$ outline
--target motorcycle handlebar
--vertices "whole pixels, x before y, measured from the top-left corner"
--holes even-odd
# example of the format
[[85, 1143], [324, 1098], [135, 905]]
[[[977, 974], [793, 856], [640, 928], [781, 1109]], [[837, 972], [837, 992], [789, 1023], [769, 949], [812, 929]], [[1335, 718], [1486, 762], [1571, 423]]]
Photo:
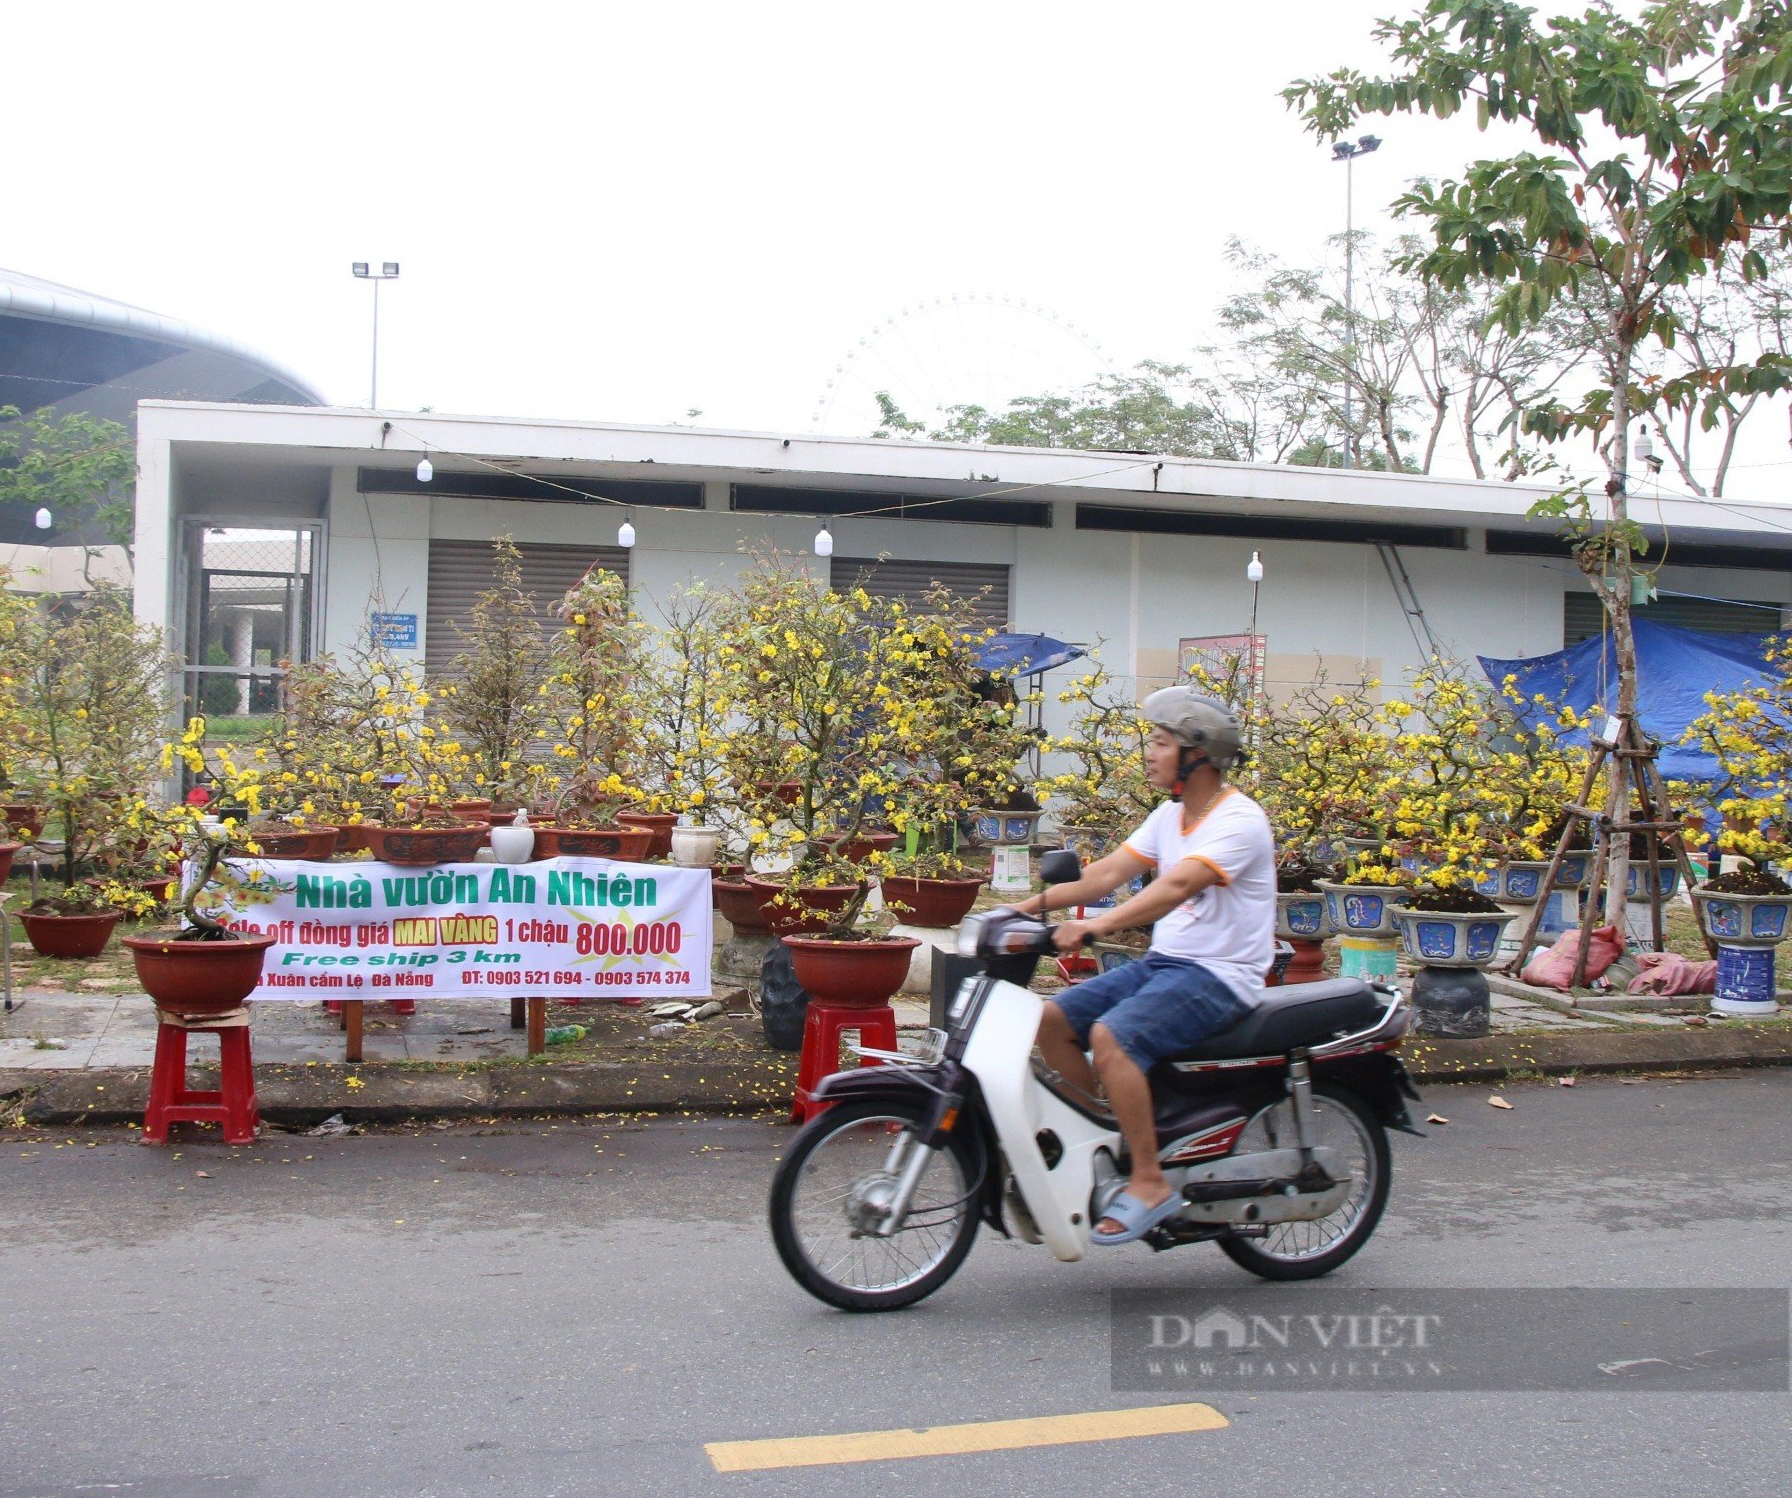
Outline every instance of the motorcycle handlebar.
[[[996, 910], [980, 916], [968, 917], [959, 928], [957, 944], [959, 954], [988, 961], [1004, 957], [1038, 957], [1055, 955], [1057, 948], [1053, 936], [1053, 924], [1045, 920], [1008, 910]], [[1093, 945], [1095, 937], [1085, 934], [1082, 945]]]

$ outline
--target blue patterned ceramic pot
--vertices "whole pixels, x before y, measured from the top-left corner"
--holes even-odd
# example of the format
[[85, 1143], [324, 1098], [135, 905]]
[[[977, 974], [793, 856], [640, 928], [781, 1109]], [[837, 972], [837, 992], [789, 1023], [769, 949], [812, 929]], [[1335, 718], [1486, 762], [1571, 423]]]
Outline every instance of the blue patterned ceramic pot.
[[1035, 811], [1010, 811], [990, 809], [974, 809], [971, 814], [971, 840], [981, 846], [1029, 845], [1035, 840], [1037, 825], [1042, 813]]
[[1423, 911], [1403, 908], [1395, 914], [1403, 949], [1411, 960], [1423, 966], [1455, 968], [1483, 968], [1494, 960], [1505, 925], [1518, 918], [1516, 912], [1462, 913]]
[[1279, 940], [1321, 940], [1334, 933], [1323, 893], [1297, 892], [1277, 893], [1277, 911], [1276, 934]]
[[[1649, 871], [1646, 862], [1640, 864], [1633, 861], [1627, 867], [1627, 900], [1647, 900], [1649, 896], [1648, 879]], [[1664, 863], [1658, 865], [1656, 872], [1659, 891], [1663, 899], [1671, 898], [1677, 891], [1679, 883], [1679, 871], [1678, 866]]]
[[1488, 876], [1476, 882], [1477, 891], [1502, 903], [1526, 905], [1536, 903], [1544, 893], [1543, 882], [1548, 870], [1548, 864], [1544, 862], [1509, 860]]
[[1386, 937], [1395, 933], [1394, 913], [1410, 896], [1409, 890], [1395, 886], [1335, 884], [1321, 881], [1319, 887], [1325, 898], [1327, 916], [1335, 934], [1363, 938]]
[[1565, 853], [1558, 869], [1554, 885], [1555, 889], [1578, 889], [1584, 884], [1590, 870], [1593, 856], [1589, 850], [1572, 850]]
[[1791, 934], [1792, 897], [1736, 895], [1694, 888], [1692, 895], [1705, 930], [1716, 943], [1741, 948], [1773, 947]]

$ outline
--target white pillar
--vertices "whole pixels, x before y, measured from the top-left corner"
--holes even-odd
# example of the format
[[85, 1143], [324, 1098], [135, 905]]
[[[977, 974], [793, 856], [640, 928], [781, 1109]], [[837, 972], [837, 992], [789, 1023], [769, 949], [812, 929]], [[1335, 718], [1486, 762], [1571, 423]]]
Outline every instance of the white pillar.
[[[247, 609], [230, 610], [227, 622], [231, 663], [246, 673], [254, 664], [254, 616], [252, 611]], [[250, 708], [251, 678], [245, 673], [236, 680], [238, 715], [248, 715]]]

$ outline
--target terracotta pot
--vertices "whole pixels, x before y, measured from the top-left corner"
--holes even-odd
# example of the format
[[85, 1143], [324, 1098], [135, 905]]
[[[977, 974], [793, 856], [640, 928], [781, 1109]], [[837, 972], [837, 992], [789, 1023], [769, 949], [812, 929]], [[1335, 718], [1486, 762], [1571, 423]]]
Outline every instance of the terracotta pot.
[[348, 853], [367, 850], [370, 846], [369, 829], [373, 824], [363, 822], [341, 826], [337, 830], [335, 851], [339, 853]]
[[482, 817], [489, 822], [491, 820], [492, 802], [490, 798], [464, 798], [450, 803], [449, 810], [454, 815], [472, 818]]
[[771, 931], [770, 919], [763, 910], [770, 893], [754, 888], [744, 881], [713, 879], [712, 884], [712, 901], [716, 910], [728, 921], [738, 935], [768, 936]]
[[652, 830], [653, 837], [645, 856], [659, 858], [670, 857], [672, 831], [679, 819], [675, 813], [621, 812], [616, 815], [617, 823], [624, 826], [645, 827]]
[[454, 827], [368, 827], [369, 845], [377, 861], [408, 867], [426, 867], [444, 863], [470, 861], [485, 839], [487, 829], [481, 826], [463, 825]]
[[223, 941], [177, 940], [174, 931], [123, 937], [123, 943], [131, 952], [139, 980], [159, 1009], [194, 1019], [219, 1014], [238, 1008], [259, 984], [267, 948], [274, 943], [274, 936], [247, 934]]
[[891, 938], [857, 941], [846, 941], [787, 934], [782, 941], [791, 951], [797, 982], [820, 1003], [848, 1007], [882, 1007], [901, 988], [910, 968], [910, 953], [922, 944], [916, 938]]
[[602, 857], [635, 862], [646, 856], [653, 839], [653, 829], [643, 827], [579, 828], [535, 824], [534, 858], [539, 859], [562, 856]]
[[717, 890], [719, 884], [725, 882], [737, 885], [745, 872], [745, 864], [717, 864], [712, 867], [712, 908], [719, 912], [721, 908], [721, 897]]
[[261, 850], [261, 856], [269, 858], [307, 860], [327, 860], [336, 850], [340, 828], [330, 825], [320, 824], [314, 827], [285, 831], [261, 833], [250, 831], [249, 835]]
[[779, 783], [761, 781], [755, 783], [754, 787], [762, 796], [775, 797], [786, 805], [794, 806], [800, 802], [802, 793], [802, 783], [798, 781], [787, 781]]
[[[168, 903], [179, 884], [179, 875], [169, 875], [140, 880], [133, 887], [160, 903]], [[111, 880], [98, 876], [85, 879], [84, 883], [95, 889], [103, 889]]]
[[18, 917], [33, 948], [41, 955], [63, 959], [92, 958], [103, 952], [115, 927], [122, 917], [122, 912], [115, 910], [101, 913], [62, 915], [19, 912]]
[[908, 911], [898, 917], [904, 924], [933, 928], [953, 928], [969, 914], [984, 884], [981, 878], [951, 879], [884, 877], [881, 886], [885, 903], [906, 906]]
[[785, 889], [782, 885], [748, 876], [745, 882], [752, 889], [763, 892], [765, 903], [764, 913], [772, 931], [780, 935], [821, 933], [828, 928], [828, 917], [843, 911], [864, 886], [860, 884], [832, 886], [803, 886], [794, 891], [794, 897], [816, 914], [777, 908], [770, 903]]
[[848, 838], [830, 839], [825, 838], [818, 840], [838, 857], [853, 862], [863, 862], [875, 852], [887, 852], [894, 847], [899, 838], [896, 832], [861, 832]]
[[24, 844], [20, 842], [0, 842], [0, 884], [3, 884], [10, 875], [13, 858], [22, 848]]
[[0, 821], [4, 822], [11, 832], [28, 841], [33, 840], [41, 833], [47, 816], [46, 808], [26, 803], [0, 803]]

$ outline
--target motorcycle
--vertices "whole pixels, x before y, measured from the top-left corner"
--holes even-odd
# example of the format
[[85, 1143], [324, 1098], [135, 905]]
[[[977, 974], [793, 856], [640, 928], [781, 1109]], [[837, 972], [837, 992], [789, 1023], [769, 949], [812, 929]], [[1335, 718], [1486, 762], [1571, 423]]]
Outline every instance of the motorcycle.
[[[1040, 958], [1055, 955], [1051, 923], [1009, 910], [965, 920], [957, 944], [982, 967], [955, 992], [945, 1020], [920, 1052], [860, 1049], [873, 1064], [826, 1077], [814, 1095], [830, 1105], [801, 1129], [786, 1151], [771, 1184], [770, 1215], [774, 1244], [787, 1270], [810, 1294], [845, 1311], [889, 1311], [916, 1303], [943, 1286], [966, 1260], [981, 1223], [1076, 1262], [1089, 1250], [1092, 1229], [1127, 1183], [1131, 1158], [1109, 1108], [1053, 1071], [1033, 1050], [1045, 1000], [1027, 989]], [[1405, 1104], [1419, 1097], [1396, 1053], [1411, 1022], [1410, 1006], [1391, 985], [1340, 979], [1264, 989], [1259, 1004], [1232, 1026], [1151, 1070], [1160, 1164], [1186, 1205], [1140, 1240], [1156, 1251], [1211, 1241], [1240, 1266], [1268, 1280], [1322, 1277], [1361, 1250], [1381, 1220], [1391, 1186], [1388, 1129], [1419, 1135]], [[1040, 865], [1047, 884], [1076, 878], [1075, 854], [1051, 854]]]

